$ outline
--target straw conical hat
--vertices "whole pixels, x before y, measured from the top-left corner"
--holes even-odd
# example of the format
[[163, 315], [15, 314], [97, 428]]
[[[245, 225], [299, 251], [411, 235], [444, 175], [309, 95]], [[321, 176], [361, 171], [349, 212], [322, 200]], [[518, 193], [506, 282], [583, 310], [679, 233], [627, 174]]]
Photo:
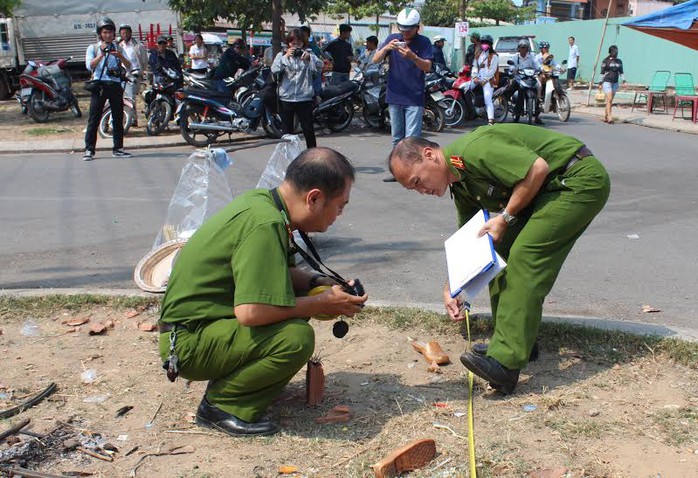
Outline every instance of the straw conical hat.
[[173, 264], [177, 257], [179, 251], [187, 241], [187, 239], [174, 239], [174, 240], [164, 243], [156, 249], [151, 251], [139, 261], [134, 272], [134, 279], [139, 288], [147, 292], [160, 293], [165, 292]]

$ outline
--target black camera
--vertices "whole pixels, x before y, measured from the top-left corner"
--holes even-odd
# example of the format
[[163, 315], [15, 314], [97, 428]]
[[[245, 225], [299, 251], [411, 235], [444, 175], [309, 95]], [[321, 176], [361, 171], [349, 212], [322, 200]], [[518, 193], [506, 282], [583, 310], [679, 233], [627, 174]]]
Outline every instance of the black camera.
[[299, 58], [302, 56], [305, 51], [303, 49], [297, 48], [295, 50], [294, 48], [293, 56]]
[[344, 289], [346, 293], [356, 296], [362, 296], [365, 294], [365, 290], [362, 284], [358, 278], [357, 277], [354, 281], [353, 287], [348, 285]]

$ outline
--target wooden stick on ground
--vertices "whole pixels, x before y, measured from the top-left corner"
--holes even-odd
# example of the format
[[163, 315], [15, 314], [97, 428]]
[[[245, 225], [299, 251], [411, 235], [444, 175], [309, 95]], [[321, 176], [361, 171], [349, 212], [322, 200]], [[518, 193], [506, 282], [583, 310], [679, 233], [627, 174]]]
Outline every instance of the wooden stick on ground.
[[10, 436], [17, 434], [21, 429], [25, 427], [30, 423], [31, 419], [26, 419], [11, 427], [7, 430], [1, 433], [0, 434], [0, 441], [1, 441]]

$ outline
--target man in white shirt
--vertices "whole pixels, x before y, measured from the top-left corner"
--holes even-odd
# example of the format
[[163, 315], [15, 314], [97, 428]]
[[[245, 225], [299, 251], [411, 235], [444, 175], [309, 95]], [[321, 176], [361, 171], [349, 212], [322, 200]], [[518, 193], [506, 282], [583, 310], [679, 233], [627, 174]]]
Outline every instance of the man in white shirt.
[[578, 47], [575, 42], [575, 38], [571, 35], [568, 40], [569, 45], [569, 51], [567, 69], [567, 87], [572, 86], [576, 77], [577, 68], [579, 60], [579, 52]]
[[[139, 73], [132, 82], [127, 82], [124, 88], [124, 95], [132, 99], [135, 113], [139, 111], [137, 107], [137, 102], [139, 95], [141, 83], [141, 79], [147, 64], [147, 52], [144, 45], [132, 37], [132, 27], [128, 24], [121, 24], [119, 29], [120, 40], [118, 44], [131, 64], [131, 70], [138, 70]], [[138, 114], [135, 114], [132, 125], [137, 128], [138, 124]]]
[[200, 34], [196, 34], [195, 41], [191, 46], [189, 52], [189, 56], [191, 60], [191, 71], [197, 73], [206, 73], [208, 66], [208, 62], [207, 60], [208, 56], [206, 47], [204, 44], [203, 36]]

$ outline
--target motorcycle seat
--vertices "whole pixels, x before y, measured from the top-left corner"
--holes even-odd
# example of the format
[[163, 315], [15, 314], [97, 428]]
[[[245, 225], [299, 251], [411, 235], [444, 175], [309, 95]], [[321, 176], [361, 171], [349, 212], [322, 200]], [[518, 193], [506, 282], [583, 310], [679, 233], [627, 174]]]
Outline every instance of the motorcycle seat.
[[184, 90], [185, 94], [189, 95], [193, 95], [200, 96], [212, 99], [219, 101], [226, 102], [231, 99], [231, 94], [222, 92], [215, 90], [204, 89], [196, 88], [188, 88]]
[[321, 98], [324, 100], [338, 96], [347, 93], [357, 91], [359, 86], [357, 82], [349, 81], [348, 82], [342, 83], [338, 85], [330, 85], [324, 88], [321, 93]]

